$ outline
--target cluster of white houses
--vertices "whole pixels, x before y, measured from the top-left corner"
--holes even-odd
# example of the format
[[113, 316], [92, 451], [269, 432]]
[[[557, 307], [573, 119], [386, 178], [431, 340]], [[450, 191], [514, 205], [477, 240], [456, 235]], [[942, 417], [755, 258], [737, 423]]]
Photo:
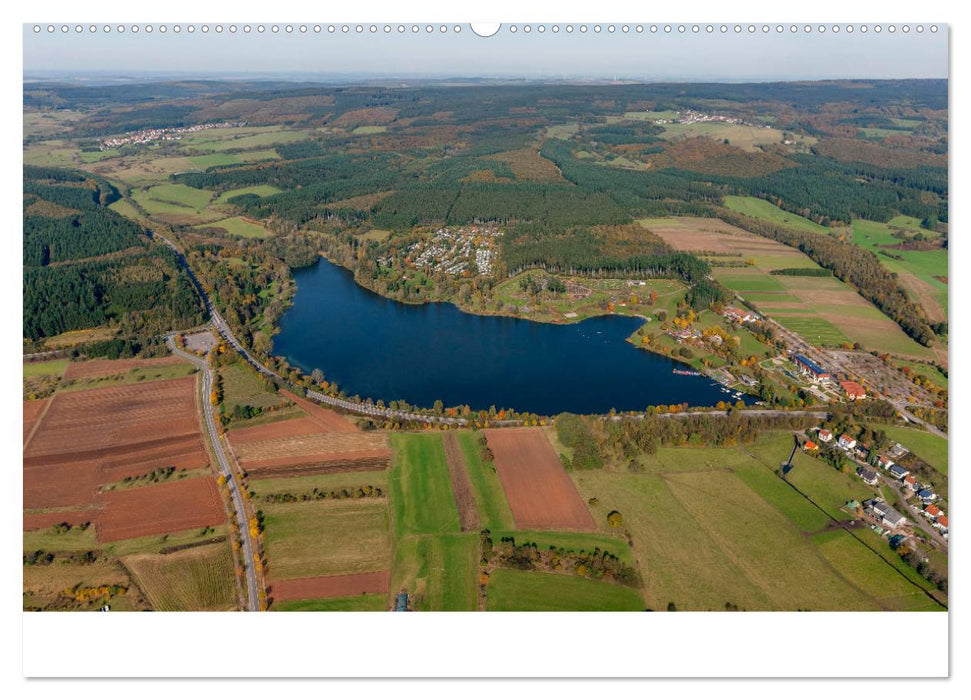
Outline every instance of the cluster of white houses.
[[[931, 521], [933, 527], [946, 535], [948, 530], [948, 521], [943, 511], [936, 504], [939, 498], [931, 485], [922, 483], [903, 466], [895, 463], [890, 455], [901, 456], [910, 452], [898, 443], [888, 450], [887, 454], [878, 456], [876, 464], [889, 478], [899, 482], [906, 493], [913, 493], [916, 500], [923, 509], [920, 513]], [[906, 518], [888, 505], [882, 499], [876, 498], [864, 503], [864, 511], [891, 530], [899, 528], [906, 523]], [[855, 439], [846, 434], [842, 434], [836, 440], [836, 445], [851, 456], [864, 460], [869, 459], [870, 450], [867, 446], [859, 445]], [[870, 486], [877, 486], [880, 481], [879, 470], [860, 464], [856, 471], [857, 476]], [[817, 439], [822, 443], [831, 443], [834, 439], [832, 432], [825, 429], [817, 429]], [[813, 442], [807, 440], [802, 447], [809, 452], [815, 452], [819, 447]]]

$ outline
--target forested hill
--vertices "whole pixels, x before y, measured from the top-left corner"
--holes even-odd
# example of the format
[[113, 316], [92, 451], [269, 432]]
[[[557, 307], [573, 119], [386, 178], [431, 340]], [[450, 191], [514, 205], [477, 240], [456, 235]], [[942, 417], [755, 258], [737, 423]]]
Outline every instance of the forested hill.
[[107, 208], [119, 195], [107, 181], [76, 171], [26, 166], [23, 174], [23, 249], [24, 339], [35, 340], [70, 331], [112, 324], [126, 335], [149, 333], [192, 325], [202, 320], [202, 308], [192, 286], [167, 248], [152, 243], [140, 227]]

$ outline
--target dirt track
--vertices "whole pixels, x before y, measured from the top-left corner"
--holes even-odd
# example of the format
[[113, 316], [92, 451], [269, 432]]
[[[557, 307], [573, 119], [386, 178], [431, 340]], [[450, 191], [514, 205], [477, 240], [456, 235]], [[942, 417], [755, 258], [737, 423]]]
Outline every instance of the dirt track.
[[480, 523], [471, 483], [466, 469], [464, 456], [456, 435], [450, 432], [443, 435], [443, 445], [452, 488], [460, 517], [461, 529], [465, 531], [478, 531]]
[[367, 593], [387, 593], [390, 585], [390, 570], [358, 574], [338, 575], [275, 581], [268, 586], [268, 596], [277, 601], [285, 601], [315, 598], [331, 598], [361, 595]]
[[331, 410], [325, 408], [304, 398], [299, 397], [282, 388], [279, 393], [291, 400], [307, 413], [310, 418], [319, 424], [321, 432], [360, 432], [354, 423]]
[[591, 531], [596, 529], [594, 521], [542, 430], [537, 428], [489, 429], [483, 431], [493, 454], [497, 472], [518, 529], [552, 529], [580, 531]]

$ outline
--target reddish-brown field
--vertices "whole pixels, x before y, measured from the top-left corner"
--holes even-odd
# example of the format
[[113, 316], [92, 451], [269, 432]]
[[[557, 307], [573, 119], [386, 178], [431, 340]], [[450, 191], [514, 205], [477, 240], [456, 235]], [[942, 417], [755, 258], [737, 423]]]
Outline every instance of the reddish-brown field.
[[23, 518], [23, 527], [24, 531], [43, 529], [63, 523], [67, 523], [73, 526], [95, 522], [101, 514], [100, 510], [86, 509], [82, 510], [51, 511], [40, 513], [24, 513]]
[[230, 429], [229, 434], [230, 438], [234, 445], [241, 445], [246, 443], [262, 441], [288, 437], [294, 437], [312, 434], [320, 430], [320, 424], [309, 417], [302, 417], [239, 429]]
[[39, 419], [42, 415], [49, 402], [49, 399], [37, 399], [39, 400], [23, 401], [23, 442], [25, 446], [27, 441]]
[[518, 529], [547, 529], [583, 531], [595, 530], [595, 523], [542, 430], [534, 428], [515, 429], [488, 429], [483, 431], [494, 457], [494, 463]]
[[97, 523], [98, 538], [102, 543], [156, 534], [162, 534], [222, 524], [226, 519], [225, 510], [215, 480], [210, 476], [110, 492], [104, 495], [105, 507]]
[[299, 397], [286, 390], [282, 389], [278, 392], [295, 403], [312, 419], [319, 424], [318, 432], [360, 432], [358, 427], [351, 421], [345, 418], [334, 411], [323, 407], [305, 398]]
[[336, 413], [282, 389], [280, 393], [296, 403], [308, 415], [299, 418], [230, 431], [229, 436], [233, 451], [240, 466], [246, 472], [258, 477], [279, 476], [290, 476], [347, 471], [381, 470], [389, 466], [391, 454], [386, 435], [382, 433], [361, 431], [352, 423]]
[[336, 575], [287, 580], [273, 581], [268, 588], [268, 596], [277, 601], [286, 601], [316, 598], [331, 598], [369, 594], [387, 593], [390, 585], [390, 570], [357, 574]]
[[69, 363], [64, 375], [64, 379], [77, 379], [108, 376], [124, 373], [137, 368], [146, 368], [181, 364], [185, 361], [173, 356], [154, 358], [141, 358], [117, 360], [106, 360], [100, 359]]
[[29, 458], [58, 455], [69, 455], [76, 460], [83, 453], [124, 452], [138, 445], [154, 444], [161, 447], [174, 438], [199, 434], [199, 421], [196, 409], [195, 376], [178, 379], [147, 382], [130, 385], [122, 385], [55, 395], [39, 429], [25, 449], [25, 467]]
[[101, 487], [131, 477], [143, 476], [166, 466], [184, 470], [204, 469], [210, 462], [200, 433], [194, 376], [181, 379], [158, 381], [57, 394], [47, 402], [35, 401], [24, 405], [25, 416], [35, 429], [24, 448], [23, 466], [24, 482], [23, 491], [24, 509], [46, 511], [24, 514], [24, 528], [34, 529], [60, 523], [95, 522], [99, 536], [112, 540], [222, 523], [226, 515], [212, 478], [192, 478], [164, 484], [101, 493]]

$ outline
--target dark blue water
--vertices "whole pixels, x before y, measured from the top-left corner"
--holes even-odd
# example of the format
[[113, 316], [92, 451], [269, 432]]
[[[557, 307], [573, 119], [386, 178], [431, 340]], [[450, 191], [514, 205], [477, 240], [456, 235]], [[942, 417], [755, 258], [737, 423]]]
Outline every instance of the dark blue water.
[[549, 416], [560, 412], [601, 413], [611, 410], [643, 410], [647, 405], [687, 403], [693, 406], [709, 406], [730, 397], [708, 378], [672, 374], [672, 369], [685, 366], [633, 346], [624, 340], [642, 323], [636, 317], [604, 316], [569, 325], [546, 324], [511, 318], [468, 314], [447, 303], [408, 305], [387, 299], [356, 285], [351, 273], [323, 259], [312, 267], [293, 271], [298, 288], [292, 307], [281, 317], [279, 335], [275, 336], [274, 352], [307, 372], [317, 367], [349, 395], [407, 402], [428, 407], [440, 398], [446, 406], [469, 405], [474, 409], [510, 408]]

